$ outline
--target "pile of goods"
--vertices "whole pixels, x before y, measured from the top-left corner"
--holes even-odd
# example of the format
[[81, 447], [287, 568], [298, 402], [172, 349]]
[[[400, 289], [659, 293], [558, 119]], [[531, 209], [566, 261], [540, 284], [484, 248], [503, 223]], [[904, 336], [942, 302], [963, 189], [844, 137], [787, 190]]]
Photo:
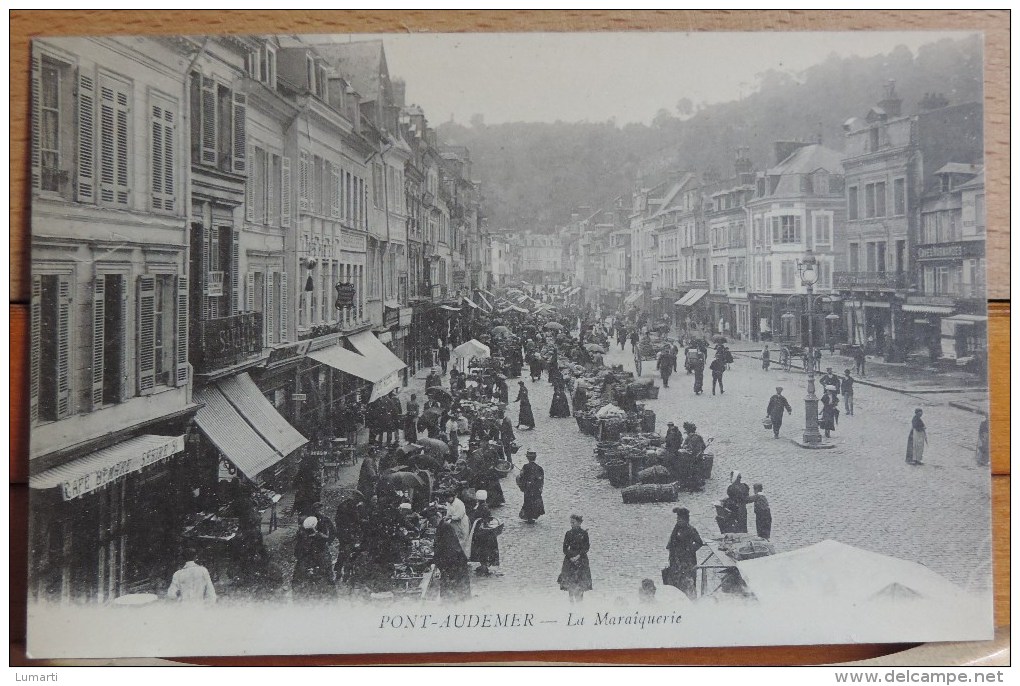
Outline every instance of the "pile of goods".
[[657, 387], [652, 379], [644, 381], [635, 381], [628, 384], [629, 389], [634, 393], [635, 398], [639, 400], [654, 399], [658, 399], [659, 391], [659, 387]]
[[603, 476], [615, 487], [620, 488], [631, 485], [643, 469], [657, 465], [664, 455], [663, 438], [656, 433], [638, 433], [624, 436], [616, 440], [599, 440], [594, 450], [595, 457], [604, 470]]
[[628, 504], [656, 503], [661, 502], [677, 502], [679, 489], [675, 484], [636, 484], [624, 488], [621, 492], [623, 503]]

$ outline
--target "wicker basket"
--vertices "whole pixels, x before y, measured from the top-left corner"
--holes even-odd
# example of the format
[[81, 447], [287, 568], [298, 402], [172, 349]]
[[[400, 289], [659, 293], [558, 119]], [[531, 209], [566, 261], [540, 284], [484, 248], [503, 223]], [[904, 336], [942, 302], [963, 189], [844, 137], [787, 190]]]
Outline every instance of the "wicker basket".
[[500, 479], [504, 478], [509, 475], [513, 468], [513, 466], [511, 462], [507, 460], [498, 460], [493, 470], [497, 474]]

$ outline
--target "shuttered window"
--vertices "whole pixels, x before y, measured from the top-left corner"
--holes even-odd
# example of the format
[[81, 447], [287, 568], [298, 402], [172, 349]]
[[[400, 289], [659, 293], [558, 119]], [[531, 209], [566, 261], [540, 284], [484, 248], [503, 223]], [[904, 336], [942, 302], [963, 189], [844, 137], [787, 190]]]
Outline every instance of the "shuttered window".
[[132, 153], [130, 149], [131, 134], [130, 127], [130, 85], [125, 81], [104, 73], [100, 78], [99, 99], [99, 183], [100, 201], [105, 204], [128, 205], [130, 192], [129, 181], [129, 163]]
[[310, 203], [310, 171], [311, 161], [308, 151], [301, 151], [299, 163], [299, 210], [308, 210]]
[[175, 350], [175, 385], [180, 386], [186, 385], [188, 381], [188, 347], [189, 325], [189, 302], [188, 277], [179, 275], [176, 279], [176, 318], [175, 333], [176, 337]]
[[192, 123], [191, 128], [192, 160], [200, 164], [215, 167], [224, 171], [243, 175], [247, 170], [247, 111], [246, 95], [232, 91], [229, 87], [219, 84], [214, 78], [193, 71], [191, 77]]
[[291, 166], [289, 157], [283, 157], [281, 160], [281, 193], [280, 210], [281, 214], [280, 221], [282, 227], [291, 227], [292, 201], [291, 196], [292, 192], [291, 185]]
[[65, 194], [69, 188], [69, 171], [74, 154], [70, 143], [73, 139], [70, 135], [74, 98], [74, 78], [70, 65], [46, 55], [33, 54], [31, 65], [32, 122], [31, 181], [33, 189]]
[[327, 162], [329, 170], [330, 196], [330, 218], [341, 218], [341, 171], [335, 166]]
[[151, 393], [155, 386], [155, 301], [156, 291], [155, 278], [151, 276], [139, 276], [137, 284], [137, 390], [140, 395]]
[[245, 173], [246, 166], [246, 95], [235, 92], [232, 95], [232, 134], [230, 143], [232, 150], [232, 171], [236, 173]]
[[289, 304], [288, 277], [286, 272], [278, 272], [276, 280], [276, 292], [278, 293], [280, 342], [289, 340], [288, 336], [289, 316]]
[[33, 421], [53, 421], [70, 416], [73, 410], [71, 400], [71, 312], [72, 279], [70, 274], [55, 275], [37, 275], [32, 278], [32, 309], [30, 363], [31, 386], [30, 415]]
[[175, 176], [177, 104], [160, 96], [153, 96], [150, 106], [150, 161], [151, 201], [153, 210], [171, 212], [176, 208], [176, 189]]
[[265, 223], [267, 207], [267, 186], [266, 181], [267, 173], [266, 169], [267, 159], [266, 151], [258, 146], [253, 148], [253, 162], [249, 177], [249, 183], [252, 189], [253, 197], [253, 221], [260, 224]]

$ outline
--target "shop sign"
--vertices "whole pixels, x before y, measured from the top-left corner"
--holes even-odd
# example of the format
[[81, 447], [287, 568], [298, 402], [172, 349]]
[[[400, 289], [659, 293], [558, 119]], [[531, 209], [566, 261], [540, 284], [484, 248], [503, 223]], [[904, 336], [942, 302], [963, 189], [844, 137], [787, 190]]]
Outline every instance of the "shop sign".
[[399, 327], [407, 327], [411, 325], [412, 318], [413, 314], [413, 308], [409, 307], [399, 309]]
[[394, 308], [386, 306], [388, 307], [384, 307], [383, 320], [383, 326], [389, 328], [394, 327], [399, 325], [399, 318], [400, 308]]
[[344, 251], [366, 253], [367, 240], [365, 235], [353, 234], [343, 230], [340, 237], [340, 248]]
[[179, 436], [168, 437], [165, 442], [147, 450], [141, 454], [129, 457], [111, 465], [105, 465], [62, 483], [63, 500], [71, 500], [98, 489], [129, 474], [167, 459], [173, 455], [184, 451], [184, 436]]
[[936, 260], [955, 259], [969, 257], [984, 257], [984, 241], [964, 241], [960, 242], [933, 244], [917, 246], [916, 251], [916, 259], [921, 260]]
[[310, 341], [303, 341], [298, 343], [274, 349], [270, 351], [269, 357], [267, 363], [267, 367], [272, 367], [276, 365], [302, 358], [308, 351]]
[[920, 305], [954, 307], [957, 303], [953, 298], [940, 296], [908, 296], [906, 299], [906, 304]]
[[355, 284], [347, 282], [340, 282], [335, 285], [336, 294], [335, 308], [339, 310], [353, 306], [356, 293], [356, 288]]

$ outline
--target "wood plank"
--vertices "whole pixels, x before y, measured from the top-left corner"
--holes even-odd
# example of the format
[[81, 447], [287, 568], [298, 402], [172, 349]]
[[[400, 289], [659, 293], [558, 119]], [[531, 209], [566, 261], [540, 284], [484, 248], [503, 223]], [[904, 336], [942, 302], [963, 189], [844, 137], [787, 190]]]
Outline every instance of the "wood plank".
[[987, 245], [989, 298], [1009, 299], [1009, 110], [1010, 16], [1008, 10], [905, 11], [883, 10], [653, 11], [528, 11], [440, 11], [418, 10], [384, 11], [241, 10], [206, 12], [152, 11], [42, 11], [20, 10], [10, 12], [10, 150], [11, 302], [27, 300], [29, 211], [28, 170], [28, 60], [31, 35], [263, 33], [308, 33], [558, 31], [686, 31], [907, 30], [930, 29], [983, 31], [985, 36], [985, 129], [988, 238]]

